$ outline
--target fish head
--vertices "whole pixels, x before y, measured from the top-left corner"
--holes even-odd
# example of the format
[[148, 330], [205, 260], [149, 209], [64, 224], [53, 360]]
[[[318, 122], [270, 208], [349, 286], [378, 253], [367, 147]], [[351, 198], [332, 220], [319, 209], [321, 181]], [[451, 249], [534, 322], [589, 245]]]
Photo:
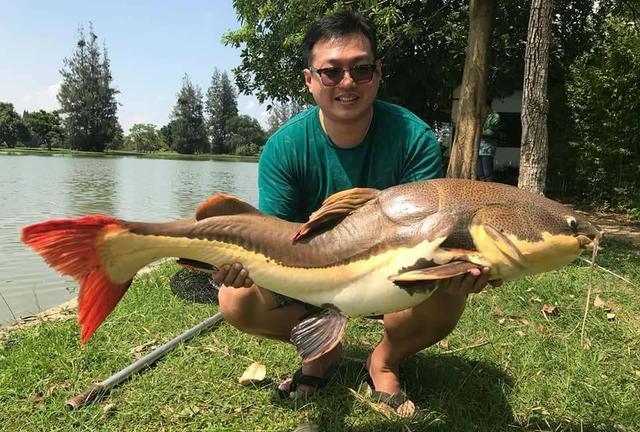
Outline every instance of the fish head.
[[539, 196], [525, 195], [525, 199], [520, 201], [516, 200], [506, 203], [496, 203], [477, 209], [472, 218], [469, 229], [474, 245], [487, 265], [502, 279], [511, 279], [527, 274], [534, 274], [552, 270], [572, 262], [585, 250], [591, 251], [596, 248], [603, 234], [599, 228], [572, 210], [554, 201]]

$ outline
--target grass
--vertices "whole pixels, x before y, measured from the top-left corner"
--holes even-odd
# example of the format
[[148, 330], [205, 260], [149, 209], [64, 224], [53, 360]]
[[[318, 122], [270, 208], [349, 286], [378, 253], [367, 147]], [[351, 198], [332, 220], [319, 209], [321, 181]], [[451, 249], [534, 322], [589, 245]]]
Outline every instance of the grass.
[[[172, 296], [167, 281], [178, 268], [171, 263], [138, 278], [116, 310], [86, 346], [79, 346], [78, 330], [74, 322], [45, 323], [6, 334], [0, 343], [0, 429], [9, 431], [106, 430], [184, 430], [291, 431], [303, 421], [311, 421], [325, 431], [640, 431], [640, 290], [604, 272], [594, 273], [594, 294], [607, 303], [607, 309], [591, 306], [585, 330], [591, 346], [587, 350], [580, 345], [580, 329], [587, 291], [588, 265], [579, 261], [560, 270], [519, 280], [471, 297], [458, 328], [448, 337], [448, 347], [442, 345], [425, 350], [407, 361], [401, 372], [408, 393], [428, 414], [418, 423], [380, 414], [350, 390], [358, 388], [361, 363], [381, 336], [381, 326], [375, 320], [352, 319], [345, 340], [346, 355], [334, 385], [312, 400], [272, 401], [271, 387], [296, 369], [299, 361], [291, 347], [245, 335], [225, 323], [177, 348], [150, 369], [115, 388], [103, 400], [69, 412], [64, 401], [136, 360], [131, 349], [148, 343], [161, 344], [214, 313], [215, 307], [190, 303]], [[629, 244], [606, 241], [598, 263], [640, 285], [640, 251]], [[253, 360], [266, 364], [268, 378], [257, 386], [241, 387], [236, 380]], [[545, 316], [541, 311], [544, 305], [556, 306], [555, 313]]]

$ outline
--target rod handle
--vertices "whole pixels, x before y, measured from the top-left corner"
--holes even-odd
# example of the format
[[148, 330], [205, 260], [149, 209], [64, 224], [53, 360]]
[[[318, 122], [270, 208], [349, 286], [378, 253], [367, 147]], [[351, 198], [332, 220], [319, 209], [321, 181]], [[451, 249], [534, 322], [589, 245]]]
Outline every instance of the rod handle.
[[66, 405], [70, 410], [74, 410], [87, 403], [97, 399], [100, 395], [104, 393], [104, 387], [100, 383], [96, 383], [83, 392], [75, 396], [67, 401]]

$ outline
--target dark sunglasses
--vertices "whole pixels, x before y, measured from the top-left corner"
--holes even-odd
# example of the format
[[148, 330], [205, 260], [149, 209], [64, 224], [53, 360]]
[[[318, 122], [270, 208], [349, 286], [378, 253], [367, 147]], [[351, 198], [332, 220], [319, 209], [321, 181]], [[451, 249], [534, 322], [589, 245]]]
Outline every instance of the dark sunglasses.
[[359, 65], [346, 69], [336, 67], [324, 68], [319, 69], [310, 65], [309, 70], [313, 73], [317, 73], [322, 84], [327, 87], [333, 87], [338, 85], [344, 78], [345, 72], [349, 72], [351, 79], [358, 84], [364, 84], [372, 81], [376, 68], [376, 64], [367, 64], [363, 65]]

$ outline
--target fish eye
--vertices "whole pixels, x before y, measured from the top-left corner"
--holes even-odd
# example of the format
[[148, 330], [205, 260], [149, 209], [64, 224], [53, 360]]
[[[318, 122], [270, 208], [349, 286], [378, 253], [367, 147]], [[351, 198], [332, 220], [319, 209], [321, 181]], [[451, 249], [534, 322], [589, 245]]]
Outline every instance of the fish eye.
[[572, 230], [576, 231], [578, 227], [578, 223], [576, 219], [573, 217], [567, 217], [567, 222], [569, 226], [570, 226]]

